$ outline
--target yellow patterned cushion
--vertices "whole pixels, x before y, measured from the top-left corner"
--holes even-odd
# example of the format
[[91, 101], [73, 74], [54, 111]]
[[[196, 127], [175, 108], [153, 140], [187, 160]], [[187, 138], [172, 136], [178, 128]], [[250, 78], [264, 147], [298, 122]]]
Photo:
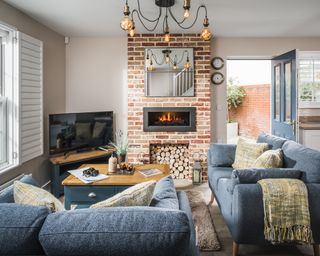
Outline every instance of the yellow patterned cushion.
[[90, 208], [103, 208], [108, 207], [131, 206], [149, 206], [151, 202], [156, 183], [156, 181], [152, 180], [153, 181], [149, 181], [138, 184], [127, 189], [119, 193], [114, 196], [103, 201], [97, 203], [90, 206]]
[[257, 168], [279, 168], [283, 167], [283, 154], [281, 149], [276, 149], [278, 150], [270, 150], [266, 151], [261, 155], [257, 158], [252, 167]]
[[65, 210], [61, 202], [51, 194], [45, 190], [34, 186], [32, 185], [26, 184], [19, 181], [15, 181], [14, 184], [14, 199], [15, 203], [36, 206], [44, 206], [48, 208], [54, 212], [61, 211]]
[[240, 137], [238, 141], [235, 158], [235, 161], [232, 166], [235, 169], [252, 168], [255, 161], [263, 152], [267, 151], [269, 147], [267, 143], [256, 143]]

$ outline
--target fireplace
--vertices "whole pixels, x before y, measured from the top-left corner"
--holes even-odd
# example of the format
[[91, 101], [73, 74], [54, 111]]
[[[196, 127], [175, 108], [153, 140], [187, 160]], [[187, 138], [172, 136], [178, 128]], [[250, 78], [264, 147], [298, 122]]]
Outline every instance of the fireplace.
[[195, 114], [196, 108], [192, 107], [156, 107], [152, 108], [143, 108], [143, 126], [145, 132], [175, 132], [173, 131], [181, 132], [196, 131], [195, 118]]

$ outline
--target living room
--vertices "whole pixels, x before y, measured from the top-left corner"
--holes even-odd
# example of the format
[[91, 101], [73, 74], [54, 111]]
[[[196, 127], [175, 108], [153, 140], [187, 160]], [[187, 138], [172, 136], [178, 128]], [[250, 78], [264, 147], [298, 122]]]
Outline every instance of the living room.
[[[21, 58], [21, 64], [29, 61], [37, 72], [40, 89], [21, 88], [17, 80], [11, 96], [13, 101], [21, 89], [21, 94], [15, 103], [21, 112], [21, 117], [31, 118], [35, 125], [26, 131], [28, 123], [22, 120], [16, 123], [8, 117], [8, 136], [1, 136], [0, 186], [8, 187], [23, 175], [30, 174], [40, 187], [54, 194], [67, 210], [80, 202], [91, 202], [96, 194], [95, 202], [114, 196], [135, 184], [145, 180], [124, 182], [132, 177], [112, 175], [117, 184], [100, 198], [99, 187], [93, 195], [91, 190], [78, 189], [79, 179], [63, 176], [73, 169], [93, 167], [104, 174], [98, 167], [101, 163], [105, 164], [114, 158], [109, 147], [98, 148], [112, 141], [118, 145], [119, 140], [127, 142], [125, 166], [128, 170], [134, 165], [135, 173], [140, 172], [139, 166], [151, 164], [163, 172], [163, 176], [171, 176], [182, 200], [190, 200], [192, 218], [196, 216], [190, 193], [186, 199], [183, 191], [201, 192], [205, 203], [202, 214], [209, 209], [209, 221], [212, 225], [213, 233], [201, 229], [199, 219], [193, 221], [198, 243], [211, 243], [211, 248], [202, 248], [201, 255], [237, 255], [240, 249], [241, 255], [319, 255], [319, 234], [313, 229], [313, 240], [302, 246], [277, 246], [261, 243], [260, 234], [256, 234], [246, 227], [252, 225], [250, 219], [241, 219], [238, 225], [234, 224], [228, 212], [230, 207], [240, 213], [243, 206], [262, 215], [258, 223], [263, 227], [263, 205], [260, 197], [261, 212], [254, 208], [255, 196], [247, 200], [239, 196], [236, 205], [244, 200], [244, 205], [238, 208], [229, 203], [219, 186], [224, 184], [218, 180], [237, 175], [239, 181], [244, 174], [230, 167], [236, 161], [237, 153], [233, 146], [218, 148], [227, 142], [227, 78], [227, 60], [264, 59], [283, 62], [284, 68], [289, 58], [281, 59], [281, 55], [296, 49], [291, 64], [312, 59], [314, 94], [311, 101], [307, 96], [307, 107], [296, 107], [301, 101], [301, 97], [292, 92], [290, 121], [286, 119], [287, 107], [283, 89], [279, 98], [275, 79], [270, 111], [275, 114], [270, 121], [272, 134], [299, 142], [311, 148], [318, 144], [320, 97], [316, 95], [319, 81], [320, 23], [318, 1], [268, 1], [264, 3], [250, 0], [241, 3], [212, 1], [156, 1], [167, 5], [174, 4], [173, 8], [159, 7], [152, 1], [141, 0], [117, 1], [6, 0], [0, 2], [0, 29], [1, 45], [5, 45], [4, 37], [22, 41], [19, 50], [11, 60], [19, 59], [20, 52], [32, 57], [28, 60]], [[111, 133], [104, 138], [104, 143], [96, 144], [94, 153], [77, 147], [78, 153], [74, 153], [75, 147], [63, 149], [67, 143], [58, 136], [52, 137], [60, 119], [73, 118], [72, 113], [83, 114], [90, 112], [97, 121], [107, 117], [98, 116], [102, 111], [109, 117], [112, 110]], [[272, 150], [281, 149], [286, 160], [286, 155], [300, 164], [284, 163], [282, 167], [296, 170], [286, 176], [279, 176], [275, 169], [273, 178], [305, 178], [300, 172], [312, 170], [310, 181], [312, 189], [308, 187], [311, 224], [319, 223], [318, 200], [319, 153], [315, 150], [305, 156], [301, 159], [293, 154], [287, 142], [276, 139], [276, 146], [265, 137], [260, 136], [257, 144], [272, 144]], [[184, 255], [188, 245], [183, 237], [178, 239], [185, 248], [169, 254], [162, 243], [181, 248], [166, 236], [153, 238], [159, 242], [158, 246], [140, 241], [135, 244], [151, 255]], [[117, 251], [107, 250], [104, 254], [100, 251], [81, 254], [70, 247], [64, 255], [140, 255], [133, 249], [125, 254], [122, 247]], [[155, 20], [163, 8], [160, 22], [155, 31], [149, 32], [140, 21], [144, 16]], [[119, 25], [129, 8], [135, 32], [123, 31]], [[63, 255], [55, 254], [54, 242], [44, 245], [41, 236], [37, 246], [43, 247], [45, 255]], [[21, 71], [11, 72], [13, 77], [27, 80], [32, 68], [21, 66]], [[178, 21], [185, 20], [188, 27], [196, 19], [195, 25], [183, 30], [171, 16], [171, 11]], [[235, 200], [238, 185], [232, 186], [227, 181], [225, 186]], [[176, 69], [182, 72], [183, 82], [171, 82]], [[160, 58], [173, 69], [160, 77], [162, 73]], [[2, 255], [35, 255], [28, 252], [20, 253], [18, 247], [15, 253], [0, 250]], [[301, 138], [312, 131], [311, 144], [304, 143]], [[165, 90], [167, 85], [178, 87], [169, 96]], [[32, 109], [28, 101], [39, 100], [39, 108]], [[256, 242], [253, 237], [241, 236], [242, 232], [253, 234], [260, 239]], [[38, 59], [34, 61], [30, 48], [40, 54]], [[169, 222], [182, 221], [178, 212]], [[292, 77], [301, 77], [295, 69], [291, 69]], [[308, 158], [311, 166], [301, 166], [304, 160]], [[84, 192], [91, 198], [86, 201], [80, 195]], [[259, 177], [271, 178], [264, 172], [260, 172]], [[209, 204], [212, 193], [216, 196], [213, 204]], [[196, 250], [189, 255], [199, 255], [199, 244]], [[166, 20], [164, 10], [169, 15], [168, 24], [164, 26]], [[2, 81], [1, 86], [3, 98], [5, 88]], [[155, 216], [162, 218], [161, 213], [156, 211]], [[32, 136], [18, 137], [29, 132]], [[0, 238], [7, 235], [0, 230]], [[255, 186], [260, 179], [255, 176]], [[27, 151], [36, 146], [36, 151]], [[228, 168], [220, 171], [213, 168]], [[249, 170], [248, 166], [237, 167]], [[152, 22], [147, 23], [147, 28], [151, 27]], [[96, 126], [91, 133], [97, 133]], [[215, 176], [219, 171], [223, 176]], [[108, 239], [107, 235], [98, 239]], [[114, 223], [122, 222], [115, 218]], [[277, 68], [273, 68], [275, 77]], [[23, 98], [28, 92], [29, 98]]]

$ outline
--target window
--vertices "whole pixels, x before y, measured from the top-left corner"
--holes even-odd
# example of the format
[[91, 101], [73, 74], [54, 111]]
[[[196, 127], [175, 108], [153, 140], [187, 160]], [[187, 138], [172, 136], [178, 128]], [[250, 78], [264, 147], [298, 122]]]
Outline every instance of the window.
[[43, 154], [43, 115], [42, 92], [42, 42], [24, 34], [9, 26], [0, 22], [0, 172], [6, 171], [16, 166]]
[[15, 75], [17, 63], [14, 63], [16, 47], [14, 40], [15, 36], [15, 30], [4, 25], [0, 24], [0, 171], [16, 166], [18, 164], [17, 157], [18, 147], [17, 143], [18, 139], [18, 120], [17, 111], [15, 111], [15, 107], [17, 106], [18, 100], [16, 93], [18, 90], [18, 81]]

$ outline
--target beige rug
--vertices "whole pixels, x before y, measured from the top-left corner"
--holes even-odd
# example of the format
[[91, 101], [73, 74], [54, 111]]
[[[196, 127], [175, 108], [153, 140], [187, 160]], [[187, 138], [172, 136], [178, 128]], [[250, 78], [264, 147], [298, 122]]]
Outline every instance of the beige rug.
[[217, 251], [221, 249], [220, 243], [216, 232], [213, 223], [208, 207], [205, 202], [202, 192], [193, 190], [188, 190], [190, 191], [186, 191], [189, 199], [192, 212], [192, 216], [194, 224], [197, 228], [197, 235], [199, 246], [201, 251]]

